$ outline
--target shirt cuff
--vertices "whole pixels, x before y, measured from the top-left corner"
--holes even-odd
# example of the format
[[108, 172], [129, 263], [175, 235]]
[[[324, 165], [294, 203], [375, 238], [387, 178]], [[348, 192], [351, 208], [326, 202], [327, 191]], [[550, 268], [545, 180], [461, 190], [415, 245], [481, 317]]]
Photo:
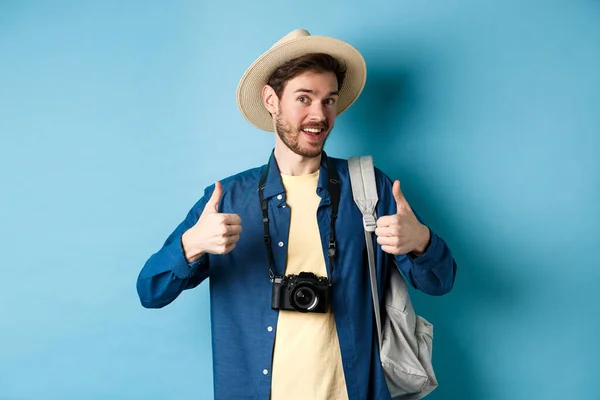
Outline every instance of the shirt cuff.
[[424, 253], [417, 257], [414, 257], [407, 253], [407, 255], [411, 261], [423, 268], [428, 268], [433, 266], [435, 260], [439, 259], [440, 243], [440, 239], [434, 232], [430, 230], [430, 242], [428, 247]]
[[164, 249], [166, 250], [170, 261], [170, 265], [172, 265], [172, 270], [175, 276], [180, 279], [186, 279], [191, 277], [193, 269], [199, 264], [202, 258], [192, 263], [188, 263], [184, 255], [183, 249], [181, 244], [181, 240], [175, 240]]

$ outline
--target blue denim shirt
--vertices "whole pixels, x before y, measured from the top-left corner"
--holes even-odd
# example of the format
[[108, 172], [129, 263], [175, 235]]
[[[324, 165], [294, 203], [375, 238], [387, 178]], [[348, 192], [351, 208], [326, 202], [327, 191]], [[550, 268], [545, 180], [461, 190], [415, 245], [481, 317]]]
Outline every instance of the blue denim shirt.
[[[184, 290], [194, 288], [206, 278], [210, 278], [211, 325], [213, 342], [213, 370], [215, 399], [269, 399], [271, 384], [271, 367], [278, 312], [271, 309], [272, 284], [269, 279], [268, 257], [263, 238], [264, 230], [257, 189], [262, 167], [257, 167], [222, 180], [223, 192], [218, 212], [239, 214], [244, 229], [234, 250], [224, 255], [205, 255], [193, 264], [186, 263], [181, 244], [181, 235], [197, 222], [214, 189], [214, 184], [205, 190], [204, 195], [192, 208], [186, 218], [167, 239], [161, 249], [150, 257], [139, 274], [137, 288], [142, 305], [148, 308], [159, 308], [168, 305]], [[317, 191], [321, 199], [316, 215], [329, 277], [332, 281], [330, 302], [335, 318], [349, 400], [390, 398], [379, 361], [362, 216], [353, 199], [346, 160], [330, 158], [339, 175], [341, 192], [336, 230], [337, 251], [332, 273], [327, 255], [330, 226], [330, 198], [327, 188], [327, 155], [323, 154]], [[383, 252], [375, 240], [377, 272], [379, 277], [385, 277], [389, 267], [395, 268], [394, 260], [412, 286], [430, 295], [441, 295], [451, 291], [457, 266], [444, 240], [431, 231], [431, 241], [425, 253], [414, 259], [407, 255], [393, 256]], [[273, 153], [268, 164], [269, 172], [264, 194], [268, 201], [271, 241], [276, 275], [284, 275], [286, 263], [288, 234], [290, 226], [290, 208], [286, 206], [286, 195]], [[376, 167], [376, 176], [379, 198], [377, 216], [396, 214], [396, 205], [392, 192], [392, 181]], [[385, 281], [380, 279], [378, 283], [381, 298]]]

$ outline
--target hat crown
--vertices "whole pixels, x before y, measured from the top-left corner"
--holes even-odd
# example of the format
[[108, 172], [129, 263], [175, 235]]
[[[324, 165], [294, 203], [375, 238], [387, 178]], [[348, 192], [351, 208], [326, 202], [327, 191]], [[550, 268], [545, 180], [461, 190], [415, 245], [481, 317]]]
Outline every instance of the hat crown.
[[278, 41], [272, 46], [272, 48], [289, 41], [298, 38], [310, 36], [310, 34], [307, 30], [303, 29], [296, 29], [286, 35]]

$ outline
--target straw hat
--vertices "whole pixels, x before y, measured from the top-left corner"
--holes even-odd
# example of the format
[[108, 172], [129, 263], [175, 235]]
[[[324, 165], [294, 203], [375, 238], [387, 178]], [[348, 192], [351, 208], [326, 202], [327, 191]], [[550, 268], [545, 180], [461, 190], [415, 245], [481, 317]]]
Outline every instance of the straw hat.
[[275, 43], [268, 51], [263, 54], [249, 67], [240, 80], [237, 91], [237, 103], [242, 115], [251, 123], [264, 131], [273, 131], [273, 119], [263, 104], [261, 91], [273, 72], [284, 63], [303, 55], [311, 53], [326, 53], [337, 59], [345, 65], [347, 70], [345, 79], [339, 93], [337, 104], [338, 115], [345, 111], [348, 107], [354, 103], [362, 91], [366, 81], [366, 64], [361, 54], [353, 47], [347, 43], [337, 39], [323, 36], [311, 36], [307, 30], [298, 29], [291, 32]]

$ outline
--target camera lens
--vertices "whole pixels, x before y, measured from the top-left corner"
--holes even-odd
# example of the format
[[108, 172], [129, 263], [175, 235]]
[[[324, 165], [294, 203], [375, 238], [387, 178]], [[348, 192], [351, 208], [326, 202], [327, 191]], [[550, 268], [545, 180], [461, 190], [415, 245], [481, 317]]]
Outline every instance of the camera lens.
[[310, 286], [306, 285], [299, 285], [293, 292], [291, 298], [291, 303], [292, 307], [299, 311], [303, 312], [310, 311], [316, 307], [319, 301], [318, 297], [315, 292]]

